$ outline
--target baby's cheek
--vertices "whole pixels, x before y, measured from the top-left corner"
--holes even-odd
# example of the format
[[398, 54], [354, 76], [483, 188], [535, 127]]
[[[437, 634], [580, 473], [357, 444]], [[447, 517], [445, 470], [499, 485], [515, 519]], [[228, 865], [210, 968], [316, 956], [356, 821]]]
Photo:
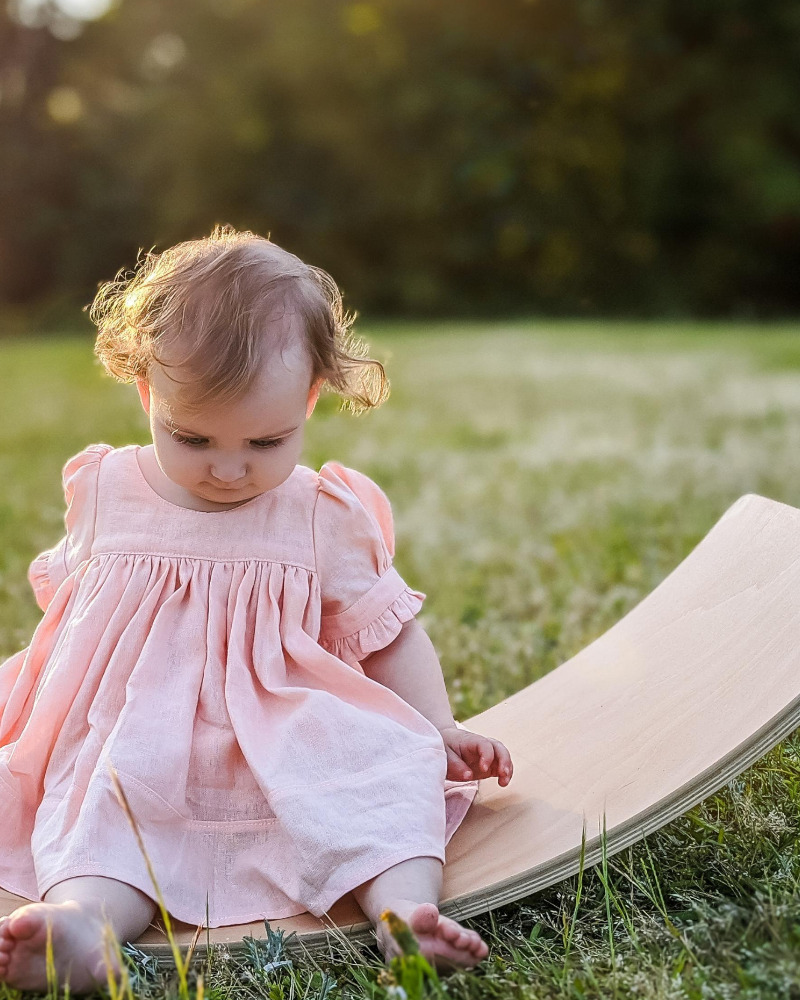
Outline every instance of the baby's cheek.
[[170, 436], [157, 432], [154, 438], [154, 447], [158, 463], [165, 475], [174, 482], [187, 488], [197, 480], [195, 467], [197, 463], [193, 456], [185, 454], [186, 449], [174, 442]]

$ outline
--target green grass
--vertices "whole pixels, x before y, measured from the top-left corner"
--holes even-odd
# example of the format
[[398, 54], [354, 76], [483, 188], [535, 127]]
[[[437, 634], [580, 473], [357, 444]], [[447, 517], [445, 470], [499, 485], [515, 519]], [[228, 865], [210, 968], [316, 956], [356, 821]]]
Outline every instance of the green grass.
[[[607, 629], [666, 576], [738, 496], [751, 491], [800, 507], [800, 327], [546, 322], [495, 324], [379, 325], [362, 331], [392, 380], [392, 396], [378, 411], [357, 417], [338, 411], [339, 397], [324, 395], [308, 426], [302, 462], [315, 468], [333, 458], [371, 475], [388, 492], [395, 514], [398, 568], [409, 583], [429, 595], [419, 616], [440, 655], [456, 717], [463, 720], [545, 674]], [[642, 843], [583, 873], [577, 878], [468, 922], [484, 933], [492, 952], [477, 970], [448, 976], [437, 990], [455, 998], [723, 998], [800, 997], [800, 740], [794, 735], [728, 787]], [[94, 364], [91, 339], [7, 341], [0, 350], [0, 534], [0, 658], [26, 646], [40, 616], [24, 574], [33, 555], [54, 543], [62, 532], [61, 465], [89, 442], [148, 443], [147, 424], [134, 387], [117, 385]], [[204, 993], [215, 998], [341, 1000], [361, 996], [402, 999], [373, 950], [356, 959], [333, 945], [327, 958], [274, 964], [281, 947], [274, 941], [236, 959], [219, 948], [204, 971]], [[175, 980], [142, 961], [133, 978], [137, 997], [174, 994]]]

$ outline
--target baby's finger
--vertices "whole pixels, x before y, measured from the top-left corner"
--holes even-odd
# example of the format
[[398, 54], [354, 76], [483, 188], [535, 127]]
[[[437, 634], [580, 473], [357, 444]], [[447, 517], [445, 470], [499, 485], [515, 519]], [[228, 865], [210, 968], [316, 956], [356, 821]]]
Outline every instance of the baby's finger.
[[471, 768], [450, 748], [446, 747], [447, 759], [447, 769], [446, 776], [448, 780], [471, 780], [473, 776]]
[[508, 783], [513, 773], [513, 766], [509, 752], [505, 746], [498, 740], [492, 740], [495, 753], [495, 765], [493, 769], [493, 773], [498, 779], [499, 784], [503, 786]]
[[494, 748], [490, 740], [484, 737], [479, 737], [478, 741], [466, 751], [466, 748], [462, 747], [463, 755], [469, 762], [475, 772], [482, 776], [487, 776], [491, 773], [494, 756]]

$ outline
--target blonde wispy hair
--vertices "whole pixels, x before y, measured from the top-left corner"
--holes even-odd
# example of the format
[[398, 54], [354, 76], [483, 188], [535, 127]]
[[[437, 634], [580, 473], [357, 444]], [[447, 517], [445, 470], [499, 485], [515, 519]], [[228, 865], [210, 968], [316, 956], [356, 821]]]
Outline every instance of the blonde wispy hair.
[[[326, 271], [307, 264], [266, 237], [218, 224], [208, 237], [182, 242], [158, 254], [141, 252], [134, 271], [120, 270], [113, 280], [103, 283], [87, 310], [98, 330], [94, 352], [109, 375], [126, 384], [148, 378], [153, 362], [182, 369], [190, 375], [176, 395], [184, 407], [195, 412], [210, 402], [221, 404], [239, 399], [251, 386], [268, 354], [283, 345], [296, 328], [294, 323], [274, 322], [277, 310], [299, 316], [312, 370], [311, 383], [318, 380], [345, 399], [342, 407], [357, 414], [384, 403], [389, 394], [389, 383], [382, 363], [367, 356], [369, 348], [351, 329], [358, 314], [345, 312], [339, 287]], [[179, 359], [168, 361], [162, 352], [168, 349], [171, 358], [181, 351]]]

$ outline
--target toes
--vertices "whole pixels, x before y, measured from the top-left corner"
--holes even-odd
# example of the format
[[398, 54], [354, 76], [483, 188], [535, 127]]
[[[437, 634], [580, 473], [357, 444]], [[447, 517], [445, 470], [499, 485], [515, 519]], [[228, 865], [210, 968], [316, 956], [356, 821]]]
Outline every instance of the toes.
[[472, 931], [467, 931], [461, 944], [465, 949], [474, 954], [477, 954], [481, 943], [479, 938]]
[[470, 952], [463, 949], [454, 947], [448, 943], [440, 940], [433, 954], [428, 960], [435, 964], [437, 969], [446, 972], [458, 968], [470, 967], [477, 964], [479, 960]]
[[476, 933], [474, 941], [470, 943], [469, 950], [477, 957], [481, 959], [488, 955], [489, 949], [485, 942]]
[[481, 960], [488, 953], [488, 949], [478, 933], [461, 925], [449, 918], [441, 918], [439, 938], [445, 942], [448, 948], [461, 955], [462, 959], [468, 955], [476, 961]]
[[473, 936], [468, 945], [469, 950], [480, 960], [484, 958], [488, 955], [489, 949], [486, 943], [485, 943], [477, 932], [472, 932]]
[[409, 926], [416, 935], [431, 934], [435, 933], [440, 918], [438, 907], [433, 903], [423, 903], [418, 906], [409, 917]]
[[42, 914], [35, 912], [27, 912], [27, 907], [19, 911], [18, 913], [12, 914], [7, 923], [7, 929], [12, 938], [16, 940], [26, 940], [32, 937], [43, 925]]
[[454, 944], [460, 935], [460, 929], [458, 925], [446, 919], [440, 920], [439, 935], [442, 939]]
[[469, 940], [467, 935], [462, 928], [449, 936], [447, 939], [452, 945], [458, 949], [466, 949]]
[[436, 962], [438, 968], [443, 970], [475, 965], [488, 955], [488, 948], [477, 932], [463, 926], [453, 919], [440, 914], [437, 906], [433, 903], [417, 904], [407, 919], [410, 928], [418, 938], [423, 952], [432, 964]]
[[440, 936], [452, 944], [457, 945], [462, 945], [466, 942], [469, 931], [450, 918], [442, 917], [440, 921]]

